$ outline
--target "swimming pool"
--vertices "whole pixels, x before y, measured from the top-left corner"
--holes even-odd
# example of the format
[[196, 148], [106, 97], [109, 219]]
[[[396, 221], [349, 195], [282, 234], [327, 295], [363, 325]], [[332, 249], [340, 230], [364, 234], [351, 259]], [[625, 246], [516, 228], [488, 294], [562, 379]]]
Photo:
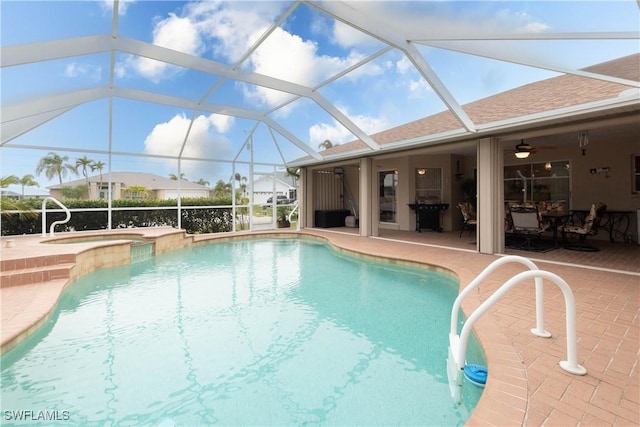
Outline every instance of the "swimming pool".
[[[81, 278], [66, 290], [49, 324], [2, 357], [2, 410], [65, 411], [70, 423], [214, 425], [462, 425], [478, 401], [481, 389], [466, 383], [463, 404], [458, 407], [449, 396], [446, 369], [449, 311], [457, 292], [457, 283], [452, 277], [415, 268], [371, 261], [336, 252], [326, 245], [297, 238], [214, 243], [170, 252], [136, 264], [97, 271]], [[476, 344], [468, 352], [469, 363], [484, 362]]]

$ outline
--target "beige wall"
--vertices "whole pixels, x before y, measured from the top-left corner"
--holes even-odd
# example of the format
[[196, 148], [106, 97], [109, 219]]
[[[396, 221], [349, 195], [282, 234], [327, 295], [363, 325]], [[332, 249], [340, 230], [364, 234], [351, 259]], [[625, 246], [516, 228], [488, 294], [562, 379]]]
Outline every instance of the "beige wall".
[[[456, 179], [456, 161], [460, 160], [460, 172], [464, 170], [465, 157], [447, 154], [431, 155], [420, 154], [416, 155], [385, 159], [374, 159], [374, 165], [376, 174], [375, 178], [379, 189], [378, 173], [387, 170], [398, 170], [398, 189], [397, 224], [381, 224], [379, 227], [403, 230], [415, 230], [415, 214], [407, 205], [415, 202], [415, 172], [417, 168], [441, 168], [443, 175], [443, 189], [441, 201], [450, 205], [449, 209], [444, 212], [441, 225], [446, 232], [459, 228], [461, 224], [460, 214], [456, 207], [457, 203], [464, 198], [460, 189], [461, 180]], [[377, 221], [377, 212], [375, 218]]]
[[[632, 194], [632, 175], [633, 171], [631, 157], [633, 153], [640, 153], [640, 125], [637, 134], [626, 138], [614, 137], [610, 140], [606, 140], [601, 136], [597, 138], [591, 138], [586, 151], [586, 155], [582, 155], [577, 143], [573, 145], [558, 146], [557, 148], [540, 150], [526, 159], [526, 163], [552, 161], [569, 161], [571, 165], [571, 194], [570, 209], [588, 209], [592, 203], [602, 202], [606, 203], [609, 210], [626, 211], [631, 211], [629, 231], [635, 241], [638, 237], [637, 228], [637, 211], [640, 207], [640, 194]], [[609, 174], [591, 174], [590, 170], [609, 166], [610, 170]], [[518, 164], [513, 154], [506, 154], [505, 159], [505, 165]], [[606, 233], [600, 232], [596, 238], [608, 238]]]
[[[603, 201], [608, 205], [609, 209], [618, 210], [635, 210], [640, 208], [640, 194], [631, 194], [632, 174], [631, 153], [640, 153], [640, 132], [636, 140], [616, 140], [614, 145], [611, 141], [591, 141], [586, 150], [586, 155], [582, 156], [577, 145], [573, 146], [561, 146], [555, 149], [542, 150], [531, 156], [526, 162], [536, 162], [569, 160], [571, 164], [571, 208], [576, 209], [586, 209], [594, 202]], [[609, 174], [591, 174], [589, 169], [596, 169], [609, 166], [611, 170]], [[511, 154], [505, 158], [505, 164], [516, 164]]]

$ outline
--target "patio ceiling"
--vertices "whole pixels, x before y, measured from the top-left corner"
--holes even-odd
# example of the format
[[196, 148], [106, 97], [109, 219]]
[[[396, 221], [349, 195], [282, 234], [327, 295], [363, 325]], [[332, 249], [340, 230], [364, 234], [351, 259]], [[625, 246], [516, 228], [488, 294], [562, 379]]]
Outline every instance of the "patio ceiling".
[[[2, 46], [1, 61], [3, 83], [1, 147], [55, 150], [196, 160], [229, 161], [241, 159], [255, 137], [267, 153], [253, 161], [266, 164], [287, 164], [306, 155], [315, 163], [326, 158], [309, 135], [309, 128], [319, 124], [306, 118], [311, 110], [324, 114], [324, 124], [333, 123], [348, 134], [347, 141], [357, 139], [366, 144], [361, 153], [372, 153], [387, 149], [372, 137], [379, 129], [368, 127], [357, 107], [343, 104], [350, 99], [339, 95], [344, 82], [394, 63], [411, 68], [411, 75], [420, 77], [416, 85], [426, 85], [432, 98], [428, 107], [422, 101], [416, 102], [415, 117], [406, 117], [405, 122], [445, 110], [452, 112], [460, 128], [452, 132], [457, 139], [472, 138], [482, 131], [461, 106], [470, 100], [465, 92], [476, 92], [474, 87], [452, 87], [454, 80], [439, 72], [444, 60], [435, 54], [451, 55], [471, 67], [480, 59], [522, 68], [541, 70], [538, 78], [569, 74], [639, 88], [640, 82], [582, 70], [586, 64], [574, 60], [574, 66], [554, 48], [545, 57], [542, 45], [565, 44], [569, 50], [576, 43], [608, 43], [626, 52], [630, 42], [637, 44], [640, 37], [637, 27], [607, 31], [567, 26], [567, 31], [523, 31], [522, 27], [471, 26], [468, 15], [460, 4], [451, 3], [447, 13], [431, 2], [396, 2], [398, 11], [414, 5], [410, 21], [401, 13], [390, 13], [389, 3], [322, 1], [288, 2], [262, 11], [268, 25], [249, 35], [236, 36], [247, 42], [238, 54], [223, 56], [206, 49], [182, 48], [158, 37], [137, 38], [129, 23], [123, 24], [123, 8], [135, 8], [134, 3], [114, 1], [109, 28], [96, 28], [96, 33], [66, 36], [64, 30], [51, 31], [51, 39], [42, 39]], [[351, 34], [351, 40], [363, 40], [349, 47], [355, 54], [330, 73], [317, 73], [314, 78], [291, 78], [258, 66], [259, 58], [285, 33], [302, 38], [302, 30], [296, 31], [296, 22], [302, 17]], [[117, 111], [121, 103], [148, 104], [169, 108], [170, 115], [183, 116], [188, 124], [184, 133], [175, 135], [181, 142], [173, 151], [162, 152], [118, 142], [127, 125]], [[84, 106], [102, 102], [106, 142], [99, 144], [33, 143], [23, 136]], [[189, 149], [197, 122], [202, 115], [228, 116], [241, 122], [242, 132], [233, 137], [227, 153]], [[67, 68], [91, 60], [108, 65], [108, 74], [91, 84], [70, 81], [49, 86], [41, 82], [33, 82], [36, 89], [6, 93], [10, 85], [30, 85], [35, 75], [44, 80], [51, 78], [43, 64], [56, 64]], [[123, 68], [127, 63], [168, 73], [172, 81], [149, 73], [146, 82], [137, 84], [135, 79], [122, 77]], [[318, 40], [308, 39], [313, 32], [304, 32], [304, 37], [328, 58], [326, 31]], [[260, 101], [251, 102], [251, 96], [230, 98], [222, 95], [240, 86], [254, 97], [263, 96]], [[598, 112], [615, 108], [620, 101], [612, 99], [598, 106]], [[405, 142], [404, 148], [425, 145], [424, 138]], [[387, 85], [390, 100], [396, 88], [392, 79], [380, 84]], [[85, 7], [79, 3], [60, 2], [59, 8]], [[3, 24], [15, 18], [3, 9]], [[461, 24], [447, 26], [437, 24], [446, 17], [448, 22]], [[293, 61], [286, 53], [278, 51], [284, 62]], [[570, 2], [573, 8], [586, 7], [587, 3]], [[184, 7], [209, 7], [213, 5], [192, 3]], [[332, 156], [332, 160], [354, 155], [346, 153]], [[492, 130], [511, 124], [495, 124]], [[160, 17], [149, 16], [146, 24]], [[387, 122], [388, 128], [402, 123]], [[201, 14], [217, 12], [209, 9]], [[350, 55], [346, 49], [342, 59]]]

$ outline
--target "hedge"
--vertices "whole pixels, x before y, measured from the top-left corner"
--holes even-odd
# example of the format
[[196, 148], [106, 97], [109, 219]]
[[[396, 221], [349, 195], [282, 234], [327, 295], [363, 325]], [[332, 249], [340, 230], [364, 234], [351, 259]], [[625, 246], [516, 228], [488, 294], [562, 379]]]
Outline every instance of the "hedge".
[[[177, 201], [173, 199], [120, 199], [112, 201], [112, 208], [129, 208], [142, 207], [146, 209], [134, 210], [112, 210], [112, 229], [161, 226], [177, 227]], [[195, 208], [199, 206], [210, 206], [231, 205], [231, 198], [183, 198], [181, 204], [181, 228], [192, 234], [224, 232], [233, 230], [232, 208]], [[70, 221], [56, 226], [55, 232], [95, 230], [106, 229], [108, 224], [108, 202], [104, 200], [88, 200], [68, 199], [63, 202], [69, 210], [82, 209], [105, 209], [100, 211], [88, 211], [72, 212]], [[2, 212], [1, 235], [41, 234], [42, 218], [39, 212], [32, 218], [27, 218], [17, 213]], [[47, 233], [53, 221], [65, 220], [65, 213], [49, 211], [60, 208], [54, 202], [48, 202], [46, 220]], [[35, 210], [41, 210], [42, 199], [26, 199], [23, 204]], [[236, 220], [242, 224], [242, 215], [247, 213], [248, 207], [236, 207]], [[165, 209], [149, 209], [154, 207], [161, 207]]]

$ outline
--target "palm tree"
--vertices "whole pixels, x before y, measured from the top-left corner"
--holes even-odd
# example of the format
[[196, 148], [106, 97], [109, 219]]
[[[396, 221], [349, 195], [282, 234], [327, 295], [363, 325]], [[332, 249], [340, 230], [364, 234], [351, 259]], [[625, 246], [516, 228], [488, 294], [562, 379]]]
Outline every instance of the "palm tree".
[[232, 187], [230, 183], [226, 183], [222, 180], [218, 180], [215, 185], [213, 189], [213, 191], [214, 197], [218, 197], [218, 198], [231, 196], [231, 193]]
[[1, 178], [0, 179], [0, 188], [5, 188], [10, 185], [19, 184], [20, 180], [17, 176], [13, 175], [9, 175]]
[[242, 179], [242, 183], [240, 187], [241, 187], [242, 191], [244, 197], [246, 197], [247, 182], [248, 180], [246, 176], [242, 176], [241, 181]]
[[[26, 219], [32, 219], [36, 217], [37, 213], [21, 202], [11, 198], [1, 197], [0, 200], [0, 212], [3, 217], [9, 217], [10, 215], [5, 211], [18, 210], [20, 216]], [[20, 179], [14, 175], [10, 175], [0, 178], [0, 188], [4, 188], [10, 185], [20, 184]]]
[[25, 186], [39, 186], [37, 182], [34, 180], [34, 176], [30, 174], [28, 174], [23, 176], [23, 177], [19, 179], [19, 184], [21, 185], [22, 189], [21, 199], [24, 198], [24, 192]]
[[102, 171], [105, 165], [105, 163], [101, 161], [98, 161], [94, 162], [90, 165], [92, 172], [98, 170], [100, 174], [100, 180], [101, 184], [103, 182], [103, 178]]
[[319, 148], [326, 149], [332, 148], [334, 146], [332, 142], [328, 139], [326, 139], [321, 143], [319, 144]]
[[[178, 180], [178, 176], [176, 174], [170, 173], [169, 176], [171, 180]], [[185, 175], [184, 173], [180, 173], [179, 179], [181, 180], [185, 180]]]
[[77, 175], [77, 169], [72, 165], [65, 162], [69, 161], [68, 156], [61, 156], [53, 152], [49, 152], [48, 155], [42, 158], [36, 168], [36, 174], [39, 175], [44, 171], [46, 176], [50, 180], [57, 176], [59, 179], [59, 184], [62, 185], [62, 178], [70, 172]]
[[[246, 181], [247, 183], [247, 177], [243, 176], [239, 173], [235, 173], [234, 178], [238, 183], [238, 187], [237, 188], [242, 192], [243, 198], [245, 195], [247, 186]], [[236, 197], [238, 197], [237, 194]]]
[[90, 168], [94, 161], [90, 159], [85, 156], [77, 159], [75, 164], [76, 170], [81, 167], [82, 174], [85, 178], [86, 183], [87, 187], [87, 194], [89, 198], [91, 197], [90, 186], [87, 168]]
[[286, 167], [285, 177], [291, 177], [293, 186], [295, 187], [298, 179], [299, 179], [300, 175], [300, 168]]
[[200, 178], [196, 183], [200, 185], [209, 186], [210, 184], [210, 182], [205, 180], [202, 178]]
[[148, 197], [149, 195], [148, 190], [145, 186], [139, 185], [130, 185], [125, 189], [125, 193], [129, 199], [143, 199]]

